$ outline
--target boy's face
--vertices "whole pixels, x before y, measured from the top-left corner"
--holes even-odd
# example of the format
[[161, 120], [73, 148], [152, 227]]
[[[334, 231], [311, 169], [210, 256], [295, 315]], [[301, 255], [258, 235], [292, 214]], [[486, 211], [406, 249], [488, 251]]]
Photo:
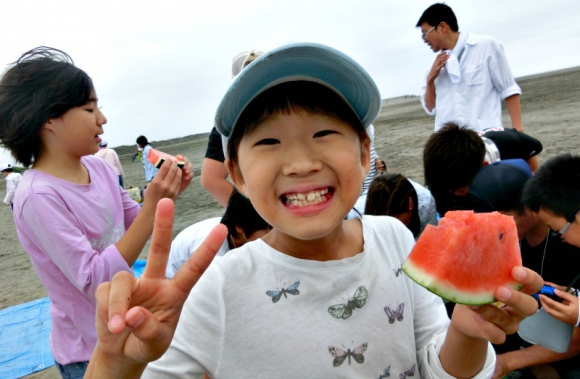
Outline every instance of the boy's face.
[[543, 208], [541, 208], [538, 213], [539, 218], [554, 232], [561, 233], [560, 238], [569, 244], [580, 247], [580, 229], [578, 225], [579, 213], [577, 213], [573, 222], [568, 225], [568, 221], [564, 217], [556, 215], [551, 211]]
[[302, 240], [313, 240], [327, 236], [340, 225], [359, 197], [363, 181], [370, 166], [368, 141], [363, 143], [349, 124], [327, 116], [302, 112], [275, 115], [266, 119], [253, 131], [241, 139], [238, 149], [238, 159], [237, 166], [228, 161], [228, 167], [236, 185], [251, 201], [258, 213], [277, 231], [291, 238]]

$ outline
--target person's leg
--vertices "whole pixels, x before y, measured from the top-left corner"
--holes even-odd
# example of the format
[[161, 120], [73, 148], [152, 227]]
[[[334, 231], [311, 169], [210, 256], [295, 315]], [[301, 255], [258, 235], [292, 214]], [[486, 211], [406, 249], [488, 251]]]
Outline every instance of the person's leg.
[[78, 362], [62, 365], [55, 361], [55, 365], [56, 365], [63, 379], [82, 379], [84, 376], [89, 362]]
[[123, 184], [123, 180], [122, 175], [119, 175], [119, 183], [122, 189], [123, 188], [124, 188]]

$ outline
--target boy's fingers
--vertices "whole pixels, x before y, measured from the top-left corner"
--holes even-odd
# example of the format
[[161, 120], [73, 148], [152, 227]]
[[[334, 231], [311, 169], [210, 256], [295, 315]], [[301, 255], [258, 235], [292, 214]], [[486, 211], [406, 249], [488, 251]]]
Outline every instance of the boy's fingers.
[[165, 273], [172, 236], [174, 209], [174, 202], [170, 199], [165, 198], [158, 201], [155, 217], [154, 226], [150, 248], [143, 276], [147, 278], [165, 278]]
[[108, 303], [108, 320], [107, 322], [110, 332], [117, 334], [123, 331], [125, 327], [125, 315], [131, 304], [133, 289], [136, 279], [132, 273], [122, 271], [116, 274], [112, 279], [108, 289], [108, 295], [101, 294], [102, 297], [108, 296], [107, 305]]
[[228, 231], [224, 224], [220, 224], [211, 231], [202, 244], [192, 255], [179, 270], [174, 277], [173, 280], [177, 287], [188, 294], [191, 289], [209, 265], [222, 244], [227, 235]]
[[520, 319], [522, 319], [535, 313], [538, 307], [536, 299], [523, 292], [506, 287], [501, 287], [496, 290], [494, 294], [497, 300], [503, 303], [510, 308], [510, 313]]
[[511, 273], [512, 277], [524, 286], [520, 291], [527, 294], [533, 294], [537, 292], [541, 289], [544, 284], [544, 282], [542, 278], [539, 274], [532, 270], [522, 266], [517, 266], [512, 269]]
[[556, 288], [555, 290], [555, 294], [561, 298], [565, 300], [572, 301], [575, 299], [575, 296], [572, 294], [563, 290]]

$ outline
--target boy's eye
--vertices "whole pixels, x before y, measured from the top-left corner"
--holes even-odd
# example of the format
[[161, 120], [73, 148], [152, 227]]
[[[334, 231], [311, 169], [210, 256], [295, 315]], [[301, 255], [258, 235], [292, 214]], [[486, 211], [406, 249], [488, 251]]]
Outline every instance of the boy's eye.
[[314, 138], [327, 136], [328, 135], [337, 133], [336, 131], [332, 130], [322, 130], [324, 131], [320, 131], [314, 134]]
[[276, 139], [271, 138], [267, 138], [261, 140], [256, 143], [256, 147], [258, 145], [273, 145], [278, 143], [280, 142]]

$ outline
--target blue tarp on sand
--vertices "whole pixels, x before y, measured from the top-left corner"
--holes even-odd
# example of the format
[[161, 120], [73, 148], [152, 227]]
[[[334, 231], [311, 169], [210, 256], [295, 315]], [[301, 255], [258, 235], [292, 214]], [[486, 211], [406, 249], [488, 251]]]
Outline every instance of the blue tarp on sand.
[[50, 310], [50, 300], [46, 297], [26, 303], [6, 308], [0, 311], [0, 378], [19, 378], [47, 368], [55, 364], [49, 345], [49, 340], [51, 327]]

